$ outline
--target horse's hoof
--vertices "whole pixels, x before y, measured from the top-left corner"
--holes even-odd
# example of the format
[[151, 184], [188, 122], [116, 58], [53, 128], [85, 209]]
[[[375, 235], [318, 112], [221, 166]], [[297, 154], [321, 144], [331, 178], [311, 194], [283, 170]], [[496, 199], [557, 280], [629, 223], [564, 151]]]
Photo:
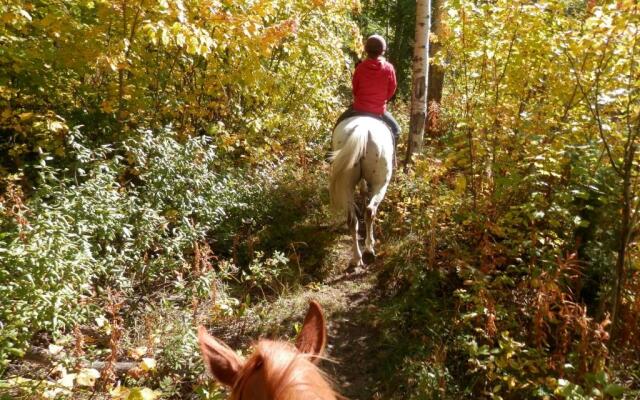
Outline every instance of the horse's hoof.
[[356, 271], [356, 270], [364, 265], [362, 261], [350, 261], [348, 266], [345, 272], [348, 274], [350, 274]]
[[363, 254], [362, 258], [365, 265], [368, 265], [373, 263], [374, 262], [375, 262], [376, 257], [374, 253], [369, 251], [365, 251]]

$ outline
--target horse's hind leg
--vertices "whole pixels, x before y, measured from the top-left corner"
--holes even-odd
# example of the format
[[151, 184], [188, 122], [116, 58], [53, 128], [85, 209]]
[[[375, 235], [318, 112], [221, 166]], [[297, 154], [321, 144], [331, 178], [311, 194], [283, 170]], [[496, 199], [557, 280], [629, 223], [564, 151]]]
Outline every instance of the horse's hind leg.
[[369, 265], [375, 261], [375, 252], [373, 246], [374, 241], [373, 232], [373, 227], [374, 215], [369, 206], [365, 210], [365, 224], [366, 228], [365, 249], [362, 257], [364, 264]]
[[351, 205], [347, 214], [347, 223], [350, 231], [352, 235], [353, 247], [353, 253], [352, 258], [349, 264], [349, 269], [357, 267], [362, 266], [362, 255], [359, 244], [358, 224], [359, 224], [357, 215], [355, 211], [355, 205]]
[[371, 198], [365, 210], [365, 224], [366, 228], [365, 249], [362, 258], [365, 264], [372, 264], [375, 260], [375, 256], [374, 245], [375, 241], [373, 232], [374, 228], [374, 222], [378, 207], [385, 195], [388, 185], [388, 181], [381, 185], [372, 185]]
[[359, 223], [364, 221], [365, 217], [364, 213], [368, 205], [369, 200], [368, 185], [366, 180], [362, 179], [359, 184], [359, 190], [356, 195], [356, 215], [358, 219], [358, 233], [360, 238], [364, 238], [366, 235], [365, 229], [366, 225]]

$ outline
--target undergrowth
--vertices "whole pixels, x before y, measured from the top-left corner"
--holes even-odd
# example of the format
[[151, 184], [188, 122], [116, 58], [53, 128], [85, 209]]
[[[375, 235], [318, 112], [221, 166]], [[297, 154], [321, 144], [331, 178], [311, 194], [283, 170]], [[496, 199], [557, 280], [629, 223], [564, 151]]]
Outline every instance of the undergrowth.
[[[218, 157], [215, 145], [202, 136], [184, 140], [169, 131], [140, 133], [142, 140], [127, 142], [118, 148], [105, 147], [87, 149], [79, 132], [71, 137], [76, 159], [74, 167], [59, 171], [47, 166], [48, 155], [42, 154], [37, 190], [26, 198], [14, 183], [18, 176], [4, 182], [7, 194], [2, 199], [0, 291], [7, 294], [0, 299], [0, 390], [16, 398], [73, 396], [80, 398], [93, 396], [95, 376], [89, 385], [83, 377], [99, 369], [101, 385], [122, 388], [111, 396], [130, 396], [133, 391], [154, 388], [149, 395], [177, 398], [194, 393], [213, 400], [223, 393], [205, 380], [195, 337], [195, 326], [212, 320], [220, 323], [239, 316], [253, 303], [279, 296], [298, 283], [310, 281], [331, 242], [329, 235], [314, 237], [310, 233], [323, 231], [317, 222], [326, 219], [317, 180], [322, 174], [293, 168], [291, 162], [265, 164], [253, 170], [236, 168]], [[29, 373], [29, 363], [12, 361], [25, 357], [40, 366]], [[56, 367], [57, 371], [48, 374], [44, 369]], [[125, 369], [122, 363], [140, 364]]]
[[[534, 252], [513, 245], [519, 241], [510, 239], [506, 233], [521, 222], [497, 215], [488, 202], [474, 210], [467, 192], [460, 186], [458, 173], [436, 158], [419, 159], [408, 174], [399, 173], [383, 207], [382, 238], [384, 245], [384, 265], [378, 275], [378, 285], [383, 294], [379, 315], [382, 334], [380, 348], [389, 350], [379, 371], [381, 381], [394, 384], [383, 385], [386, 395], [392, 398], [438, 399], [485, 398], [505, 399], [542, 398], [590, 399], [632, 397], [638, 394], [637, 373], [606, 361], [617, 354], [627, 354], [628, 350], [609, 342], [609, 321], [607, 316], [597, 316], [576, 294], [575, 288], [580, 276], [581, 266], [570, 252], [564, 253], [556, 241], [543, 244]], [[537, 235], [554, 235], [554, 225]]]

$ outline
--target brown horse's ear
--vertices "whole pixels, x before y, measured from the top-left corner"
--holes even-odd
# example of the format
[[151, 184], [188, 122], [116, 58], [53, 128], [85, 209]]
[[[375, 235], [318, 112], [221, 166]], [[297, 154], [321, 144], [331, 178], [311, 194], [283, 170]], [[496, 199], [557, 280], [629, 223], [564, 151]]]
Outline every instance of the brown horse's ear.
[[244, 360], [225, 344], [219, 341], [207, 333], [206, 328], [200, 326], [198, 330], [198, 341], [206, 367], [222, 384], [229, 386], [233, 386], [237, 379], [244, 364]]
[[[324, 318], [321, 306], [316, 301], [311, 301], [301, 330], [296, 341], [296, 346], [299, 351], [314, 356], [319, 356], [323, 353], [327, 340], [327, 331], [325, 318]], [[313, 357], [314, 362], [318, 362], [319, 358]]]

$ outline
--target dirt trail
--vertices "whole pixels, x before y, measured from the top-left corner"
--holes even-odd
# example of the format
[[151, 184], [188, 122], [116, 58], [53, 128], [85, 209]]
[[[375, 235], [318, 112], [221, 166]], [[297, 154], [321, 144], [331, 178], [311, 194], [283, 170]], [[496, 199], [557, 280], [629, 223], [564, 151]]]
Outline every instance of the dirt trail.
[[327, 317], [329, 321], [329, 340], [330, 346], [328, 354], [336, 363], [325, 363], [324, 367], [336, 381], [340, 389], [340, 393], [350, 399], [357, 400], [366, 400], [374, 398], [376, 390], [376, 383], [372, 376], [375, 368], [375, 360], [373, 356], [374, 340], [377, 332], [371, 324], [372, 319], [367, 317], [370, 311], [370, 301], [373, 295], [372, 291], [374, 284], [371, 271], [365, 272], [348, 276], [349, 284], [340, 283], [336, 286], [342, 289], [341, 294], [347, 298], [347, 306], [343, 311], [332, 310], [327, 312]]
[[375, 274], [372, 266], [350, 273], [346, 272], [351, 252], [351, 238], [347, 235], [341, 235], [332, 248], [332, 256], [326, 260], [331, 263], [332, 274], [322, 282], [317, 282], [311, 290], [307, 289], [298, 295], [304, 300], [303, 308], [309, 299], [315, 299], [323, 305], [328, 323], [328, 332], [329, 336], [327, 354], [330, 361], [324, 361], [321, 366], [334, 379], [339, 393], [351, 400], [367, 400], [375, 398], [376, 384], [372, 376], [375, 368], [375, 359], [371, 356], [377, 332], [372, 325], [373, 320], [370, 316], [373, 306], [372, 301], [375, 297]]
[[374, 266], [351, 273], [346, 272], [350, 255], [351, 242], [349, 236], [340, 231], [331, 246], [328, 247], [326, 257], [317, 267], [326, 272], [325, 277], [314, 281], [293, 292], [287, 293], [272, 302], [266, 302], [252, 308], [244, 318], [214, 333], [236, 348], [245, 348], [260, 335], [275, 338], [292, 338], [295, 334], [293, 327], [296, 323], [300, 323], [307, 309], [309, 301], [313, 299], [317, 301], [323, 306], [328, 324], [328, 346], [326, 354], [328, 360], [321, 362], [321, 368], [332, 377], [339, 393], [351, 400], [365, 400], [374, 399], [377, 385], [372, 376], [377, 361], [372, 356], [377, 333], [370, 316], [374, 306], [371, 301], [375, 298], [375, 279]]

